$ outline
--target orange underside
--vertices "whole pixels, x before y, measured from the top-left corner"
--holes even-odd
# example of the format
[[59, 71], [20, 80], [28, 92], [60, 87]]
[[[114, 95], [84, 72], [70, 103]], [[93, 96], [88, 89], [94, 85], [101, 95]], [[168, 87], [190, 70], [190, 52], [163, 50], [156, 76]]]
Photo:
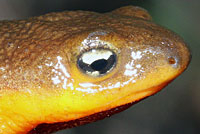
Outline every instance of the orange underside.
[[41, 94], [35, 92], [35, 89], [30, 89], [30, 92], [12, 92], [6, 91], [1, 93], [0, 104], [0, 129], [2, 133], [19, 133], [21, 134], [26, 133], [34, 128], [39, 124], [44, 123], [51, 123], [68, 121], [73, 120], [94, 114], [99, 112], [108, 110], [115, 107], [123, 105], [128, 103], [137, 101], [153, 94], [160, 90], [172, 80], [182, 72], [176, 70], [172, 68], [167, 67], [161, 69], [162, 73], [158, 71], [147, 76], [144, 80], [139, 80], [135, 83], [124, 86], [122, 90], [117, 89], [112, 89], [112, 94], [109, 94], [105, 91], [99, 92], [94, 94], [90, 94], [84, 93], [80, 91], [74, 90], [62, 90], [58, 92], [52, 92], [45, 90], [45, 92]]

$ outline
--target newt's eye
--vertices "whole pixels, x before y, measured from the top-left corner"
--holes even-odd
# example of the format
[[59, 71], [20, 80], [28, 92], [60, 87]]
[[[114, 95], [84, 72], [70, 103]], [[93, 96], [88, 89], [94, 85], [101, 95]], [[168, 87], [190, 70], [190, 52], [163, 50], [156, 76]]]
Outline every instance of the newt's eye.
[[79, 69], [84, 73], [88, 75], [96, 77], [105, 75], [106, 74], [112, 70], [115, 66], [117, 61], [117, 57], [115, 53], [112, 51], [108, 49], [92, 49], [88, 51], [83, 53], [78, 59], [77, 62]]

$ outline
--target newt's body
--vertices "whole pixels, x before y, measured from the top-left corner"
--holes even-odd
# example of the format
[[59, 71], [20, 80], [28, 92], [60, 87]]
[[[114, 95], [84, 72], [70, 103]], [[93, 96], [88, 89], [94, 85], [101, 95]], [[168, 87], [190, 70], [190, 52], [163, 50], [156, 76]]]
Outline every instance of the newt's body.
[[[188, 49], [182, 39], [172, 32], [161, 27], [153, 23], [147, 12], [140, 8], [136, 7], [128, 6], [113, 11], [109, 13], [101, 14], [93, 12], [79, 11], [55, 13], [51, 13], [43, 16], [35, 17], [26, 20], [12, 21], [1, 21], [0, 24], [0, 133], [37, 133], [52, 132], [59, 129], [76, 126], [103, 118], [126, 108], [128, 104], [136, 102], [157, 92], [185, 70], [188, 64], [190, 56]], [[53, 124], [55, 125], [46, 125], [43, 123]], [[70, 122], [68, 123], [57, 123], [59, 122]]]

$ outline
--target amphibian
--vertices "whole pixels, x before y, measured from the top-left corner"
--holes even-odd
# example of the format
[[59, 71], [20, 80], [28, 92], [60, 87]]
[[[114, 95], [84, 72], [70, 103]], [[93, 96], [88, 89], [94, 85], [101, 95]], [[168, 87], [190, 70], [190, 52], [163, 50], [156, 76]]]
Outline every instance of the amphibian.
[[85, 11], [66, 11], [58, 13], [50, 13], [41, 16], [29, 18], [24, 20], [0, 21], [0, 133], [6, 134], [41, 133], [50, 133], [61, 129], [74, 127], [100, 119], [121, 111], [144, 98], [152, 95], [159, 91], [179, 75], [187, 68], [190, 58], [190, 53], [184, 41], [176, 34], [152, 22], [151, 16], [142, 8], [131, 6], [127, 6], [112, 11], [112, 12], [100, 14], [100, 13]]

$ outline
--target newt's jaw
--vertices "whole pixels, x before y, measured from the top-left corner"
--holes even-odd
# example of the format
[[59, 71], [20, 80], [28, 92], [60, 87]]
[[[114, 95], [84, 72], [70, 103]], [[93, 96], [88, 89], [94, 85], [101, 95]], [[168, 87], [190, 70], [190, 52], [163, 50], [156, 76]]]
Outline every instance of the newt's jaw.
[[[159, 70], [154, 73], [148, 75], [146, 78], [133, 83], [131, 82], [125, 86], [111, 89], [108, 89], [94, 93], [89, 93], [78, 90], [74, 86], [74, 90], [69, 89], [62, 89], [57, 92], [43, 92], [43, 94], [38, 93], [36, 89], [30, 89], [30, 92], [20, 92], [10, 93], [2, 96], [0, 104], [1, 109], [0, 113], [1, 117], [0, 127], [3, 132], [10, 133], [25, 133], [31, 130], [40, 124], [46, 123], [50, 124], [60, 122], [66, 122], [78, 119], [85, 117], [104, 111], [109, 111], [109, 110], [129, 103], [136, 102], [153, 94], [157, 92], [165, 86], [178, 75], [184, 70], [177, 70], [169, 66]], [[108, 112], [107, 114], [112, 114]], [[45, 89], [42, 91], [46, 91]]]

